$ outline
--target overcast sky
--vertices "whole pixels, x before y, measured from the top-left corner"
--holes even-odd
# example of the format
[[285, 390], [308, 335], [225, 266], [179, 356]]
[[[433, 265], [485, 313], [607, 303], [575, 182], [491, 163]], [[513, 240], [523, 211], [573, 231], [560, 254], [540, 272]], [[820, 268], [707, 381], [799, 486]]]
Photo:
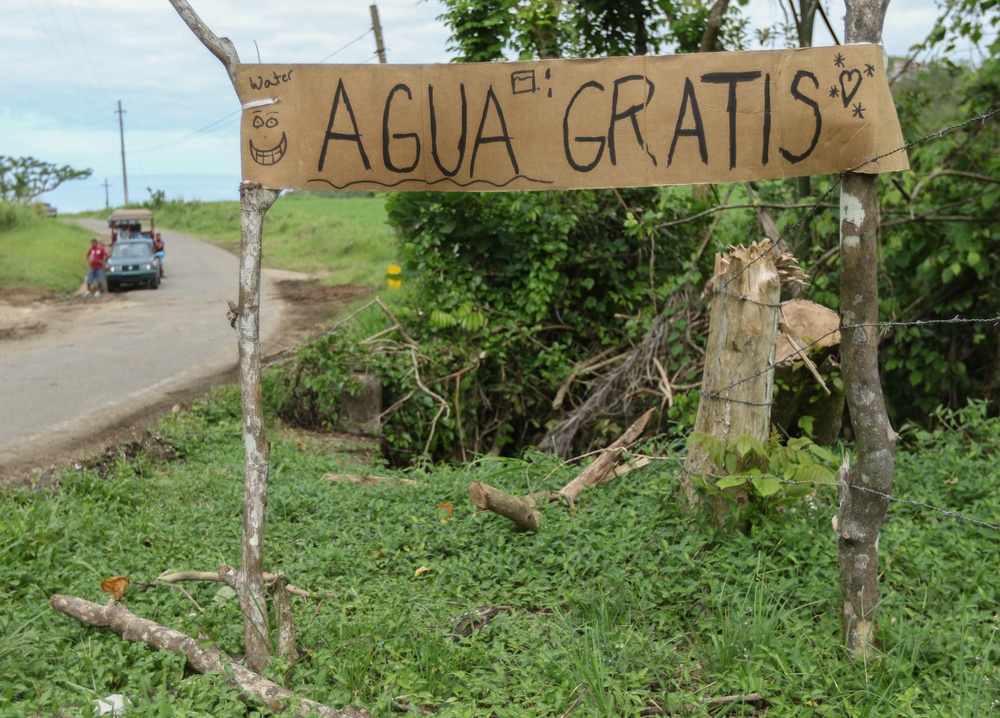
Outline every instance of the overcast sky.
[[[123, 204], [124, 196], [118, 105], [121, 101], [129, 200], [138, 203], [150, 197], [147, 188], [165, 191], [168, 199], [236, 200], [239, 180], [239, 103], [221, 63], [200, 44], [166, 0], [3, 0], [0, 10], [0, 66], [4, 67], [0, 96], [0, 155], [25, 156], [94, 171], [90, 179], [73, 181], [43, 197], [64, 211], [76, 211]], [[369, 0], [189, 0], [213, 32], [233, 40], [242, 62], [334, 63], [377, 63]], [[443, 12], [438, 0], [377, 0], [389, 63], [447, 63], [448, 30], [435, 18]], [[925, 38], [938, 14], [933, 0], [892, 0], [883, 41], [891, 55], [906, 55], [909, 47]], [[757, 25], [774, 22], [778, 0], [752, 0], [747, 13]], [[837, 34], [843, 35], [843, 0], [824, 1]], [[832, 44], [829, 34], [817, 22], [816, 45]]]

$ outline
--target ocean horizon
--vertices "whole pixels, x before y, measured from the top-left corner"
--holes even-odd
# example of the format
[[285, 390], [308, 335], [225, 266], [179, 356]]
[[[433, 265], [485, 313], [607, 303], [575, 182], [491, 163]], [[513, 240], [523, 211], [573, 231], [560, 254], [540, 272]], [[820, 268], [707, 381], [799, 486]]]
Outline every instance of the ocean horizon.
[[[128, 178], [129, 204], [138, 205], [150, 200], [152, 192], [164, 192], [167, 200], [199, 201], [239, 201], [239, 186], [241, 179], [238, 173], [213, 175], [203, 174], [150, 175]], [[65, 182], [56, 189], [38, 196], [37, 200], [51, 204], [61, 213], [72, 213], [117, 208], [125, 205], [122, 177], [107, 178], [107, 189], [105, 185], [105, 178], [93, 175], [85, 179]]]

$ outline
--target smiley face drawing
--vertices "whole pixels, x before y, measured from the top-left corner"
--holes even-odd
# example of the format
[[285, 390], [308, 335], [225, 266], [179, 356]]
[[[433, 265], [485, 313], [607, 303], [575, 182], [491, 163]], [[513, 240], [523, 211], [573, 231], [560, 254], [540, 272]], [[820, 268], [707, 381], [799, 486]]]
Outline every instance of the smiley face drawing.
[[277, 128], [279, 124], [277, 111], [254, 110], [252, 124], [259, 143], [268, 142], [267, 149], [258, 148], [251, 136], [249, 140], [249, 147], [250, 157], [258, 164], [264, 166], [276, 165], [284, 156], [288, 146], [286, 134], [281, 130], [280, 138], [275, 141], [278, 132]]

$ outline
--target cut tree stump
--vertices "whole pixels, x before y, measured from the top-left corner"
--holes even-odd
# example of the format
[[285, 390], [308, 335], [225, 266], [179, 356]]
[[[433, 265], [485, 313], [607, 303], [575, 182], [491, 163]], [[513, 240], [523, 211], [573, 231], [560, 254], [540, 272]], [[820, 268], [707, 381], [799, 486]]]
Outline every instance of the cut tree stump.
[[[765, 445], [769, 434], [774, 375], [774, 361], [778, 330], [781, 284], [785, 281], [801, 281], [804, 277], [791, 255], [775, 253], [769, 240], [747, 246], [730, 247], [727, 255], [717, 254], [711, 287], [713, 295], [710, 311], [710, 325], [701, 392], [695, 431], [708, 434], [727, 443], [736, 436], [749, 435]], [[692, 507], [702, 502], [690, 477], [713, 477], [721, 473], [705, 449], [695, 445], [690, 450], [681, 479], [682, 489]], [[750, 501], [746, 484], [725, 489], [729, 499], [738, 507]], [[720, 519], [726, 510], [725, 503], [717, 502], [714, 508]]]

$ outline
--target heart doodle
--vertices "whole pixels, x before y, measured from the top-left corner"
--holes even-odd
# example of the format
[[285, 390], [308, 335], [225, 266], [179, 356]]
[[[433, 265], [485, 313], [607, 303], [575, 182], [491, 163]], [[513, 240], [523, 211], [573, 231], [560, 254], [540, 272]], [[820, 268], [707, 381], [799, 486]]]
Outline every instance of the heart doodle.
[[[839, 79], [841, 91], [841, 95], [844, 107], [847, 108], [862, 84], [862, 74], [860, 70], [856, 69], [845, 70], [840, 73]], [[850, 90], [847, 89], [850, 85]]]

